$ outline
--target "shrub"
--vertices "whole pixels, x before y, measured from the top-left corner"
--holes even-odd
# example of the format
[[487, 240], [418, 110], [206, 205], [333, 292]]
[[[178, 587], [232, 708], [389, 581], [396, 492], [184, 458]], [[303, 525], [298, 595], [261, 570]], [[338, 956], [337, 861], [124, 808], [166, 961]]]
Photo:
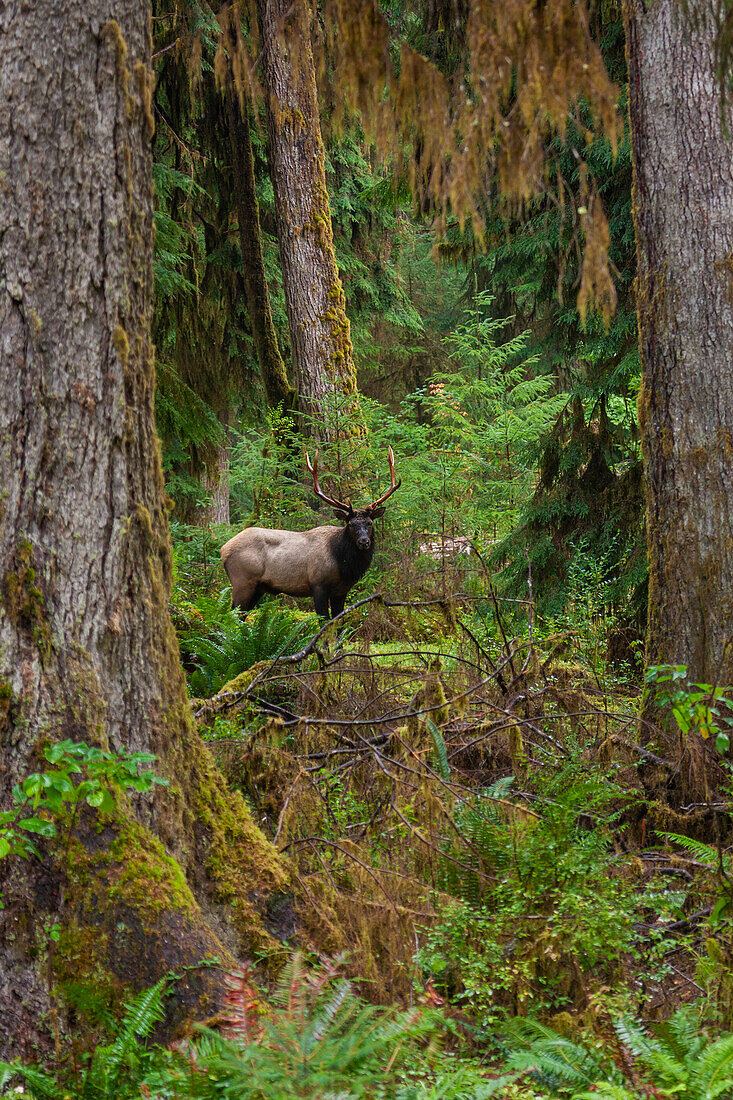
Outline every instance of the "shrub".
[[614, 872], [616, 861], [608, 842], [608, 803], [615, 791], [599, 773], [584, 775], [574, 765], [547, 786], [537, 814], [505, 801], [509, 780], [465, 800], [455, 815], [456, 828], [464, 842], [447, 844], [441, 884], [456, 899], [448, 903], [417, 959], [447, 996], [470, 1006], [483, 1025], [492, 1023], [503, 1008], [520, 1014], [556, 1011], [585, 1002], [595, 976], [607, 978], [631, 943], [636, 902], [630, 885]]

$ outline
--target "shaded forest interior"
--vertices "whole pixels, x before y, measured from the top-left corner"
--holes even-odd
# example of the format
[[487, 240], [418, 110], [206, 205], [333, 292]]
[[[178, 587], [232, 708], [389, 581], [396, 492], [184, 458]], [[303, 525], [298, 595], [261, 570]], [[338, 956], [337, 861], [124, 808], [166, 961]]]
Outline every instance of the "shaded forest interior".
[[[153, 3], [151, 43], [135, 0], [126, 0], [141, 46], [109, 16], [96, 37], [125, 96], [112, 110], [118, 181], [130, 178], [118, 253], [132, 257], [121, 312], [103, 352], [118, 374], [108, 437], [126, 454], [125, 475], [104, 474], [106, 501], [126, 478], [124, 514], [77, 521], [130, 539], [113, 568], [113, 535], [70, 597], [63, 593], [42, 504], [3, 505], [0, 731], [9, 786], [0, 809], [0, 1008], [10, 1021], [0, 1047], [1, 1097], [444, 1097], [733, 1097], [732, 686], [731, 298], [727, 203], [733, 201], [726, 36], [702, 4], [585, 8], [574, 3], [354, 2]], [[253, 581], [254, 609], [235, 609], [219, 550], [245, 527], [289, 533], [336, 523], [388, 492], [392, 448], [399, 484], [373, 515], [373, 553], [333, 621], [279, 587]], [[655, 33], [691, 77], [677, 89], [687, 136], [705, 126], [707, 160], [695, 175], [660, 122], [671, 75], [655, 54]], [[11, 319], [23, 300], [4, 256], [9, 307], [0, 319], [8, 348], [34, 362]], [[92, 380], [67, 387], [84, 413], [103, 407]], [[692, 180], [680, 203], [651, 177], [660, 162], [673, 181]], [[26, 412], [34, 403], [17, 391], [9, 355], [4, 390]], [[63, 476], [39, 458], [36, 485]], [[321, 500], [305, 460], [317, 451]], [[98, 439], [79, 465], [103, 464]], [[94, 585], [105, 597], [92, 624]]]

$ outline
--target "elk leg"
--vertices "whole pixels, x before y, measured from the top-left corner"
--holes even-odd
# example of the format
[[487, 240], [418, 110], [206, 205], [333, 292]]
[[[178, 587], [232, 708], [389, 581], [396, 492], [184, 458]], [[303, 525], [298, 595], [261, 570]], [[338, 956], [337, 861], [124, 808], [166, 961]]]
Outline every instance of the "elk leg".
[[331, 613], [331, 618], [334, 618], [344, 610], [346, 595], [340, 595], [334, 597], [332, 596], [330, 601]]
[[233, 609], [240, 609], [246, 613], [250, 611], [257, 603], [264, 593], [265, 589], [260, 583], [245, 585], [234, 590], [232, 594], [232, 605]]
[[327, 590], [323, 588], [316, 588], [311, 590], [311, 594], [313, 599], [315, 611], [321, 617], [325, 619], [329, 619], [329, 599]]

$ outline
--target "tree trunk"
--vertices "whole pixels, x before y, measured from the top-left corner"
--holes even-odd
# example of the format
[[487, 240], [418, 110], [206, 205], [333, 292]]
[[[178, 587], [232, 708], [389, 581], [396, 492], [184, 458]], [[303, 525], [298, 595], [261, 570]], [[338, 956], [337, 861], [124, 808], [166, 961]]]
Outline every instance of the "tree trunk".
[[229, 449], [227, 444], [222, 444], [216, 447], [217, 466], [211, 468], [206, 474], [202, 482], [204, 489], [208, 491], [210, 497], [210, 501], [201, 523], [202, 527], [214, 524], [229, 524], [230, 520], [229, 497]]
[[256, 0], [267, 108], [270, 171], [273, 183], [286, 305], [291, 336], [293, 367], [305, 432], [322, 439], [362, 431], [349, 322], [345, 310], [345, 299], [336, 264], [325, 172], [325, 157], [319, 118], [314, 64], [310, 34], [311, 10], [308, 0]]
[[733, 305], [733, 144], [724, 136], [713, 64], [713, 28], [708, 6], [694, 0], [687, 14], [678, 0], [626, 0], [625, 11], [630, 87], [630, 115], [634, 176], [634, 210], [638, 263], [638, 320], [643, 379], [638, 403], [645, 474], [650, 577], [647, 661], [651, 664], [686, 664], [691, 681], [730, 684], [733, 680], [733, 648], [726, 645], [733, 633]]
[[[154, 357], [150, 337], [152, 272], [150, 8], [144, 0], [35, 0], [0, 12], [0, 271], [0, 647], [2, 808], [8, 808], [12, 784], [43, 765], [38, 752], [45, 741], [69, 738], [120, 750], [153, 752], [171, 785], [153, 799], [119, 800], [113, 813], [84, 817], [62, 846], [49, 842], [43, 861], [0, 860], [0, 1016], [0, 1055], [41, 1056], [64, 1025], [56, 999], [66, 980], [108, 985], [119, 1004], [127, 987], [146, 985], [170, 970], [272, 943], [258, 912], [269, 896], [288, 882], [274, 851], [253, 824], [240, 796], [232, 797], [193, 727], [168, 608], [171, 568], [161, 465], [153, 419]], [[214, 1010], [221, 980], [217, 968], [187, 970], [176, 988], [177, 1012]], [[57, 921], [63, 927], [51, 956], [45, 928]]]
[[232, 158], [235, 197], [248, 313], [263, 383], [269, 405], [273, 408], [280, 406], [286, 411], [294, 405], [295, 395], [288, 381], [286, 369], [279, 348], [271, 311], [261, 245], [258, 202], [256, 192], [253, 155], [251, 144], [247, 101], [238, 102], [230, 72], [227, 77], [225, 93], [225, 106]]
[[[229, 480], [230, 468], [229, 442], [225, 435], [224, 441], [211, 444], [207, 449], [205, 459], [196, 475], [208, 498], [204, 504], [197, 505], [192, 511], [190, 522], [198, 526], [207, 528], [216, 524], [230, 524]], [[225, 433], [228, 415], [221, 417]]]

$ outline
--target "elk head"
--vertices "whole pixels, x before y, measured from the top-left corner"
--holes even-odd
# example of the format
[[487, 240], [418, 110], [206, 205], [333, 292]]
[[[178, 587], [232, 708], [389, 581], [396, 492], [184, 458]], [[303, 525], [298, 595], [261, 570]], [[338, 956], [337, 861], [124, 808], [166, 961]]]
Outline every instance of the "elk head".
[[364, 551], [370, 550], [373, 545], [373, 520], [383, 515], [385, 510], [383, 504], [401, 485], [401, 477], [396, 479], [392, 446], [388, 447], [388, 456], [391, 478], [391, 487], [373, 502], [362, 509], [354, 509], [349, 497], [343, 502], [322, 492], [318, 479], [318, 451], [316, 451], [312, 464], [309, 456], [306, 452], [306, 464], [313, 477], [313, 490], [317, 497], [334, 509], [335, 516], [346, 523], [345, 534], [357, 550]]

